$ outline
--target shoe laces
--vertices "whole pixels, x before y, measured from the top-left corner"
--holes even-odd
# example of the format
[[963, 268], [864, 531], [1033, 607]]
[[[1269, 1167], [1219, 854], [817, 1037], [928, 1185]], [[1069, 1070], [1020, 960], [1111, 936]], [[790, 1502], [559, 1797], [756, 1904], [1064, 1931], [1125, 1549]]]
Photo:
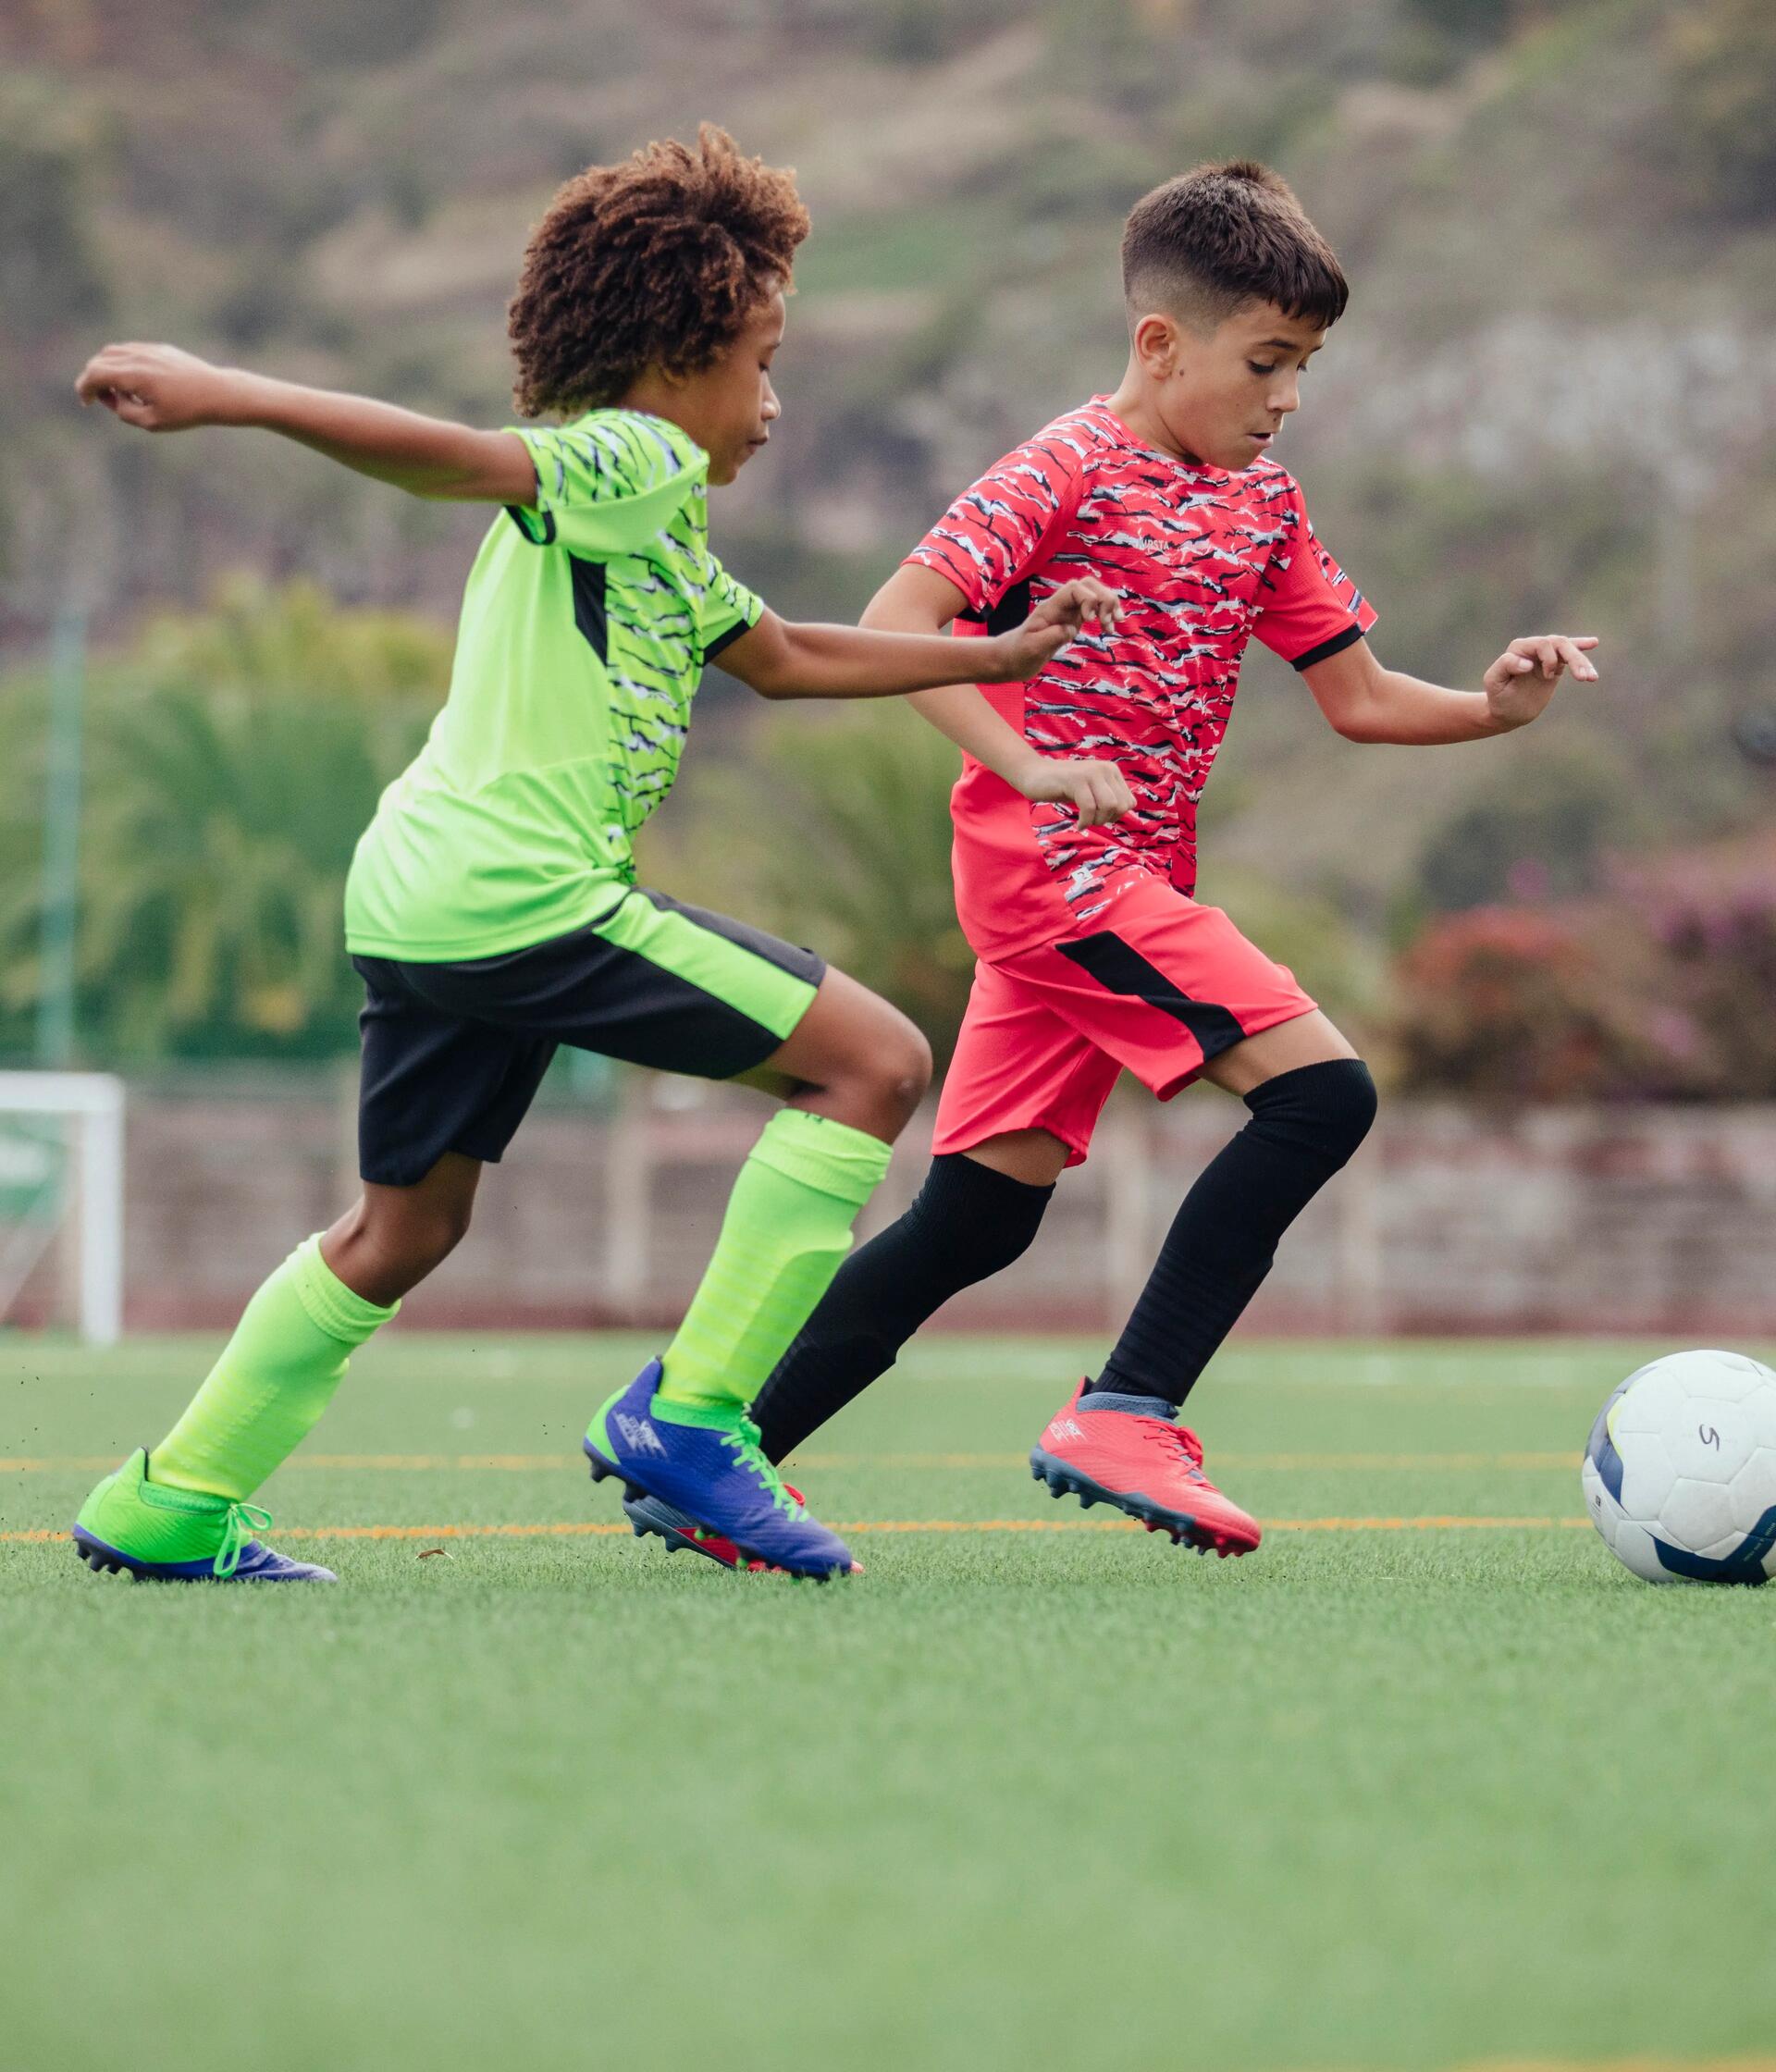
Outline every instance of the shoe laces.
[[1205, 1484], [1209, 1482], [1202, 1467], [1204, 1449], [1194, 1431], [1162, 1419], [1149, 1420], [1153, 1428], [1152, 1436], [1154, 1443], [1170, 1453], [1182, 1452], [1186, 1459], [1185, 1474], [1190, 1480]]
[[773, 1505], [795, 1519], [803, 1515], [803, 1507], [796, 1502], [783, 1483], [777, 1468], [762, 1451], [760, 1428], [744, 1415], [734, 1431], [722, 1434], [720, 1444], [735, 1454], [737, 1465], [757, 1479]]
[[227, 1579], [235, 1573], [245, 1548], [255, 1531], [268, 1530], [274, 1524], [271, 1513], [244, 1500], [228, 1503], [225, 1516], [223, 1536], [213, 1564], [213, 1573], [219, 1579]]

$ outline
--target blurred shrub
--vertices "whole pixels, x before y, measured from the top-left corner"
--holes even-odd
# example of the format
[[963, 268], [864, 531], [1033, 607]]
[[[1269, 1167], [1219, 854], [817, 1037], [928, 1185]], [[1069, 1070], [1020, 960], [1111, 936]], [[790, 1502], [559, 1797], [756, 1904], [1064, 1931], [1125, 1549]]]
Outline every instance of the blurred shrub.
[[448, 0], [379, 0], [368, 6], [360, 0], [207, 0], [212, 33], [253, 53], [316, 66], [345, 68], [386, 64], [409, 55], [436, 36], [446, 18]]
[[1573, 928], [1552, 917], [1523, 908], [1484, 907], [1433, 921], [1400, 959], [1391, 1030], [1399, 1086], [1414, 1092], [1536, 1102], [1587, 1098], [1616, 1090], [1632, 1075], [1620, 1053], [1618, 1018], [1603, 996], [1603, 977], [1590, 950]]
[[1705, 215], [1763, 220], [1776, 215], [1776, 10], [1768, 0], [1704, 0], [1677, 9], [1666, 29], [1668, 120], [1662, 132], [1663, 147], [1681, 170], [1692, 204]]
[[109, 300], [88, 196], [101, 145], [96, 125], [68, 95], [25, 75], [0, 78], [0, 308], [6, 312], [6, 330], [20, 343], [40, 340], [69, 326], [103, 315]]
[[847, 10], [865, 48], [890, 61], [907, 64], [930, 64], [950, 57], [978, 40], [1015, 22], [1020, 11], [1013, 0], [877, 0], [873, 6]]
[[210, 691], [230, 689], [253, 694], [287, 693], [370, 700], [372, 708], [417, 697], [440, 701], [448, 684], [452, 648], [451, 635], [434, 622], [399, 611], [339, 607], [318, 585], [300, 579], [277, 587], [253, 576], [236, 575], [218, 584], [207, 609], [200, 612], [165, 612], [150, 620], [123, 662], [133, 680], [152, 689], [196, 685]]
[[1625, 847], [1638, 821], [1631, 776], [1601, 743], [1567, 744], [1527, 763], [1517, 761], [1434, 832], [1419, 858], [1418, 891], [1424, 906], [1433, 910], [1456, 911], [1511, 899], [1536, 902], [1572, 898], [1594, 890], [1602, 881], [1609, 849]]
[[1763, 874], [1723, 882], [1639, 873], [1609, 899], [1545, 909], [1491, 906], [1434, 919], [1399, 959], [1389, 1032], [1401, 1083], [1412, 1092], [1530, 1102], [1570, 1100], [1770, 1100], [1776, 1090], [1776, 861]]
[[1649, 932], [1658, 951], [1653, 987], [1643, 1003], [1650, 1028], [1664, 1053], [1684, 1070], [1682, 1091], [1706, 1098], [1776, 1099], [1776, 857], [1771, 848], [1760, 869], [1711, 880], [1705, 859], [1693, 878], [1680, 869], [1670, 881], [1641, 873], [1622, 886], [1630, 903], [1621, 911], [1626, 923]]
[[1402, 85], [1432, 89], [1450, 80], [1479, 52], [1502, 40], [1511, 28], [1511, 0], [1404, 0], [1378, 55], [1388, 77]]

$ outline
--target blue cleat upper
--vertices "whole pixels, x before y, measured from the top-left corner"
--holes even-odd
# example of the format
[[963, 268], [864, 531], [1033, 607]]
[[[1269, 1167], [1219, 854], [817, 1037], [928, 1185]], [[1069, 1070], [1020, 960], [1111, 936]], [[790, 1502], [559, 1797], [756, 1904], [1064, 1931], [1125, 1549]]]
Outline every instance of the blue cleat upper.
[[741, 1412], [691, 1424], [654, 1414], [654, 1398], [662, 1373], [660, 1360], [649, 1362], [635, 1382], [610, 1399], [595, 1417], [584, 1443], [596, 1479], [611, 1474], [732, 1541], [743, 1553], [796, 1574], [823, 1578], [850, 1572], [854, 1564], [845, 1545], [795, 1500], [758, 1446], [758, 1429]]

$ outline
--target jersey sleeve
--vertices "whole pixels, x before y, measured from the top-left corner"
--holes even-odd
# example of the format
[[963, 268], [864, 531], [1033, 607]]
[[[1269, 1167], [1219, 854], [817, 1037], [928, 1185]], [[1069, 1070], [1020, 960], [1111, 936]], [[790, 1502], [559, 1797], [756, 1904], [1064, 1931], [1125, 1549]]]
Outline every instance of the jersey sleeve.
[[1295, 518], [1289, 541], [1272, 561], [1262, 585], [1260, 613], [1253, 630], [1261, 642], [1300, 672], [1351, 646], [1375, 623], [1377, 613], [1318, 539], [1297, 488], [1292, 498]]
[[698, 604], [698, 635], [703, 662], [713, 660], [726, 647], [758, 622], [764, 608], [761, 598], [733, 578], [713, 555], [707, 557], [709, 582]]
[[561, 427], [512, 426], [527, 446], [536, 475], [536, 492], [531, 505], [507, 507], [524, 536], [538, 546], [558, 545], [590, 560], [634, 552], [666, 527], [705, 478], [699, 450], [688, 440], [642, 413], [602, 412]]
[[1016, 622], [1027, 615], [1012, 593], [1049, 554], [1079, 504], [1083, 461], [1074, 443], [1051, 428], [1006, 455], [957, 499], [905, 561], [931, 569], [951, 581], [968, 600], [960, 618], [992, 623], [996, 610], [1010, 598]]

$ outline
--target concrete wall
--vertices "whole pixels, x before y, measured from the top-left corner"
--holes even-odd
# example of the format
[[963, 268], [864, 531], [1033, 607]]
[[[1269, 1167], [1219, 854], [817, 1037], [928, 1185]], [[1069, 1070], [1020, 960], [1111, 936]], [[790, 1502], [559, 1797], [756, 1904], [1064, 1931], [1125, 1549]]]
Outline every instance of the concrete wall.
[[[1310, 1333], [1598, 1331], [1700, 1339], [1776, 1337], [1776, 1108], [1483, 1113], [1393, 1102], [1357, 1160], [1293, 1231], [1248, 1319], [1253, 1330]], [[634, 1077], [616, 1117], [554, 1106], [533, 1113], [503, 1166], [487, 1172], [471, 1239], [403, 1311], [405, 1326], [667, 1324], [682, 1306], [713, 1242], [730, 1180], [768, 1109], [746, 1097]], [[272, 1261], [338, 1212], [354, 1191], [348, 1082], [336, 1092], [279, 1099], [133, 1090], [128, 1127], [127, 1317], [132, 1328], [228, 1325]], [[943, 1321], [960, 1327], [1107, 1329], [1125, 1313], [1190, 1180], [1243, 1118], [1237, 1104], [1205, 1089], [1162, 1109], [1124, 1083], [1088, 1165], [1066, 1176], [1036, 1247], [1015, 1269], [952, 1303]], [[912, 1128], [864, 1227], [895, 1215], [919, 1183], [930, 1124]], [[42, 1316], [55, 1302], [55, 1276], [46, 1261], [20, 1310]]]

